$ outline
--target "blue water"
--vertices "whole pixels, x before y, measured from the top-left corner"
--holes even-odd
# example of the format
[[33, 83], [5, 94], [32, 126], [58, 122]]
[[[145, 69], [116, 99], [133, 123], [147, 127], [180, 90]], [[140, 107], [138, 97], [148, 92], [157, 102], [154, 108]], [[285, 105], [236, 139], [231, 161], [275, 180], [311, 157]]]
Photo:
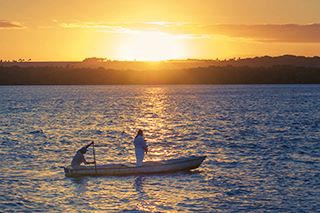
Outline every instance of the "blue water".
[[[171, 86], [0, 86], [0, 171], [0, 211], [112, 211], [165, 212], [169, 211], [238, 212], [258, 211], [285, 212], [315, 212], [320, 210], [320, 85], [183, 85]], [[66, 178], [60, 166], [68, 165], [77, 149], [94, 139], [97, 145], [96, 151], [98, 164], [134, 161], [134, 151], [132, 140], [139, 128], [143, 129], [150, 148], [145, 160], [157, 160], [190, 155], [205, 155], [209, 156], [196, 171], [162, 175], [115, 177], [102, 177]], [[90, 149], [86, 156], [88, 160], [92, 160], [92, 153]]]

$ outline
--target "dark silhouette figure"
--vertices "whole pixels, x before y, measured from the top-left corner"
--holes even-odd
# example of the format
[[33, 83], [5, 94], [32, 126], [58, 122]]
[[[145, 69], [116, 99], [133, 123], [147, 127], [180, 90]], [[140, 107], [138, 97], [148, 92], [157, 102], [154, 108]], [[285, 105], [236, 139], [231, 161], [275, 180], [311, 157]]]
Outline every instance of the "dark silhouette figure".
[[71, 165], [73, 168], [77, 168], [81, 167], [82, 162], [83, 163], [86, 164], [95, 164], [95, 161], [91, 162], [86, 161], [85, 157], [84, 156], [85, 152], [86, 153], [88, 148], [94, 143], [92, 141], [91, 143], [85, 146], [78, 150], [76, 154], [73, 158], [71, 164]]

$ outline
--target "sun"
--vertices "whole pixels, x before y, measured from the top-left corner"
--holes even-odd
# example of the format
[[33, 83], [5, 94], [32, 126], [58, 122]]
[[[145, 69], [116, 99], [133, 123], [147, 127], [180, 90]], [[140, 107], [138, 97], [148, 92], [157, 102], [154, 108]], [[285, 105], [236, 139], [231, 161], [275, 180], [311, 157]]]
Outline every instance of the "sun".
[[127, 38], [123, 40], [117, 48], [117, 58], [124, 60], [154, 61], [157, 61], [173, 59], [180, 59], [184, 57], [184, 50], [182, 41], [177, 36], [170, 34], [158, 31], [138, 31], [131, 35]]

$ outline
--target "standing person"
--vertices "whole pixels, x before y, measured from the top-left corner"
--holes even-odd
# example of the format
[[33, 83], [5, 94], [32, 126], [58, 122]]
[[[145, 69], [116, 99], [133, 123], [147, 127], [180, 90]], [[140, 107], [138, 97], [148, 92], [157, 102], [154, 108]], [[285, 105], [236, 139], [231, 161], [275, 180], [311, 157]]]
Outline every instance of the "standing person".
[[95, 164], [95, 162], [90, 162], [86, 161], [85, 156], [84, 158], [84, 154], [88, 151], [86, 150], [95, 142], [91, 142], [91, 143], [85, 146], [78, 150], [74, 157], [73, 158], [71, 164], [72, 168], [79, 168], [82, 163], [87, 164]]
[[142, 166], [144, 157], [144, 151], [147, 155], [148, 149], [148, 147], [145, 140], [143, 136], [143, 132], [140, 128], [134, 140], [135, 149], [136, 161], [136, 166]]

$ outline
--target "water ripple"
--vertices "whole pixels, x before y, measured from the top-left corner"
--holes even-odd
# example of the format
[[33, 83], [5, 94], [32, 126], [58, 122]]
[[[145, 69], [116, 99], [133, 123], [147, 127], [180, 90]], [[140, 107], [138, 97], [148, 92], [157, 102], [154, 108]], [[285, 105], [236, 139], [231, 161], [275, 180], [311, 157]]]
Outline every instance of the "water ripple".
[[[320, 150], [319, 133], [320, 117], [320, 87], [316, 85], [259, 85], [191, 86], [185, 85], [173, 86], [8, 86], [0, 87], [0, 153], [2, 158], [0, 178], [0, 207], [3, 212], [48, 211], [61, 212], [78, 211], [166, 212], [171, 211], [186, 212], [191, 211], [214, 212], [264, 211], [279, 212], [317, 212], [320, 199]], [[66, 178], [61, 167], [70, 163], [72, 157], [79, 147], [94, 140], [96, 144], [97, 163], [112, 163], [128, 161], [134, 162], [133, 137], [139, 128], [143, 128], [150, 147], [146, 160], [158, 160], [188, 155], [208, 155], [200, 169], [193, 172], [161, 175], [118, 177], [98, 177]], [[87, 160], [92, 160], [92, 150], [88, 149]]]

